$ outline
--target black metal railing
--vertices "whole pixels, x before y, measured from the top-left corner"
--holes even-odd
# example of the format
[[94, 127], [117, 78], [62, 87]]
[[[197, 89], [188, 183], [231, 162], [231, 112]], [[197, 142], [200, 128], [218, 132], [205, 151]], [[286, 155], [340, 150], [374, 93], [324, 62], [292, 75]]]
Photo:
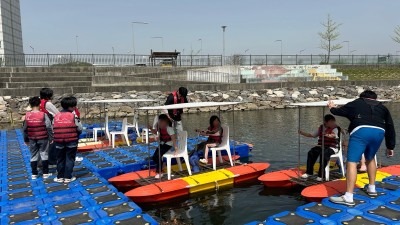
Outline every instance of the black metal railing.
[[[329, 60], [327, 55], [241, 55], [237, 54], [232, 56], [212, 55], [180, 55], [172, 64], [169, 60], [165, 60], [160, 59], [156, 60], [155, 66], [169, 66], [169, 64], [179, 67], [187, 67], [233, 65], [253, 66], [254, 65], [312, 65], [321, 64], [344, 65], [375, 65], [379, 64], [400, 65], [400, 55], [330, 55]], [[48, 67], [53, 66], [146, 66], [151, 66], [149, 55], [123, 54], [21, 54], [17, 55], [0, 55], [0, 66]]]

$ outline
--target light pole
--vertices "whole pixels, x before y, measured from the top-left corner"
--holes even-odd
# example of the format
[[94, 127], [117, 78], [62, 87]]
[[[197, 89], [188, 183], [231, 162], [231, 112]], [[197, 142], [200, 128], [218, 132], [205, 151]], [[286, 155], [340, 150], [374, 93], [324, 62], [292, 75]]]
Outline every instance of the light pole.
[[282, 57], [283, 52], [282, 51], [282, 47], [283, 43], [282, 45], [283, 41], [281, 40], [276, 40], [273, 42], [280, 42], [280, 49], [281, 55]]
[[145, 25], [150, 23], [145, 22], [141, 22], [135, 21], [136, 22], [131, 22], [132, 34], [132, 45], [133, 49], [132, 53], [135, 54], [135, 45], [134, 30], [134, 24], [140, 24]]
[[199, 38], [198, 41], [200, 41], [200, 55], [202, 55], [202, 53], [203, 43], [201, 38]]
[[347, 43], [348, 56], [349, 54], [350, 56], [350, 49], [349, 45], [350, 41], [344, 41], [341, 43]]
[[154, 39], [161, 39], [162, 50], [163, 52], [164, 46], [163, 37], [161, 36], [157, 36], [155, 37], [151, 37]]
[[227, 27], [228, 26], [224, 25], [222, 26], [221, 26], [223, 33], [223, 57], [222, 64], [225, 65], [225, 31]]
[[303, 50], [300, 50], [299, 54], [301, 55], [306, 49], [301, 49]]
[[35, 54], [35, 50], [34, 49], [31, 45], [29, 46], [32, 50], [33, 54]]
[[75, 37], [76, 45], [76, 51], [77, 53], [75, 54], [79, 54], [79, 50], [78, 41], [78, 37], [80, 36], [76, 35]]

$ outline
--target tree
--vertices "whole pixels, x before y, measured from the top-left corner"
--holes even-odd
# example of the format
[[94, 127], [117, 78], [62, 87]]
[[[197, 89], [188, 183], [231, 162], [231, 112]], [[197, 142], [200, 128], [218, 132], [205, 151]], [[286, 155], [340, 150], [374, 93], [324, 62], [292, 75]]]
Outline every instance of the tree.
[[321, 23], [325, 30], [322, 32], [318, 33], [321, 39], [320, 48], [326, 51], [327, 53], [327, 57], [325, 61], [325, 63], [329, 64], [329, 63], [331, 52], [335, 51], [344, 47], [340, 44], [334, 44], [333, 42], [338, 39], [340, 35], [339, 28], [342, 24], [336, 22], [332, 20], [329, 14], [328, 13], [327, 21]]
[[400, 25], [396, 26], [396, 27], [394, 31], [395, 35], [393, 37], [392, 35], [392, 40], [398, 43], [399, 45], [400, 43]]

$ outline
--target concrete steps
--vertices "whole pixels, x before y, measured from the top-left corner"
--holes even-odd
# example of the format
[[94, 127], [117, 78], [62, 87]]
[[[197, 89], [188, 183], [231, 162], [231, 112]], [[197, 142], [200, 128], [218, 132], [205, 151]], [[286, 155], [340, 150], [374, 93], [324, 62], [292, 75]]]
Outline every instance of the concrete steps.
[[91, 86], [92, 82], [90, 81], [54, 81], [50, 82], [48, 81], [45, 81], [41, 82], [6, 82], [4, 85], [6, 86], [3, 88], [20, 88], [39, 87], [52, 87], [50, 88], [57, 87], [62, 87], [87, 86]]
[[61, 73], [53, 72], [40, 72], [36, 73], [28, 72], [21, 72], [16, 73], [12, 72], [13, 73], [0, 73], [0, 78], [17, 77], [76, 77], [87, 76], [91, 76], [94, 74], [91, 72], [59, 72]]
[[55, 81], [77, 81], [75, 80], [84, 81], [92, 81], [92, 76], [71, 77], [67, 76], [68, 77], [51, 77], [53, 76], [48, 77], [44, 76], [36, 76], [32, 77], [0, 77], [0, 83], [7, 82], [39, 82], [44, 81], [48, 82]]

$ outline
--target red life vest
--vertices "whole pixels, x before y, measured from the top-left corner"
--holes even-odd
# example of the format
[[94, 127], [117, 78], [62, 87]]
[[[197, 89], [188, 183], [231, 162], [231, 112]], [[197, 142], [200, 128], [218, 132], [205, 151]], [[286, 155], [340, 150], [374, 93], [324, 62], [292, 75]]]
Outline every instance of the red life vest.
[[46, 104], [48, 101], [49, 100], [41, 99], [41, 102], [39, 108], [40, 111], [43, 112], [47, 114], [50, 120], [53, 120], [53, 115], [47, 110], [45, 106], [46, 106]]
[[80, 118], [80, 113], [77, 107], [75, 107], [74, 112], [77, 117]]
[[[339, 143], [339, 139], [335, 138], [330, 138], [325, 136], [324, 139], [324, 146], [328, 147], [337, 148]], [[335, 133], [333, 131], [334, 129], [338, 129], [338, 135], [340, 138], [340, 128], [338, 127], [333, 128], [329, 128], [327, 127], [324, 134], [331, 134]], [[318, 145], [321, 145], [322, 147], [322, 139], [323, 135], [322, 130], [323, 126], [322, 125], [319, 127], [318, 134], [319, 134]]]
[[27, 112], [25, 118], [26, 121], [28, 138], [34, 140], [38, 140], [47, 139], [48, 135], [45, 120], [45, 113], [43, 112], [38, 112], [34, 111], [36, 112]]
[[[220, 135], [209, 135], [210, 142], [211, 140], [214, 143], [221, 143], [222, 141], [222, 133], [223, 131], [221, 127], [220, 131]], [[212, 130], [210, 126], [208, 129], [210, 131], [218, 131], [219, 129], [219, 127], [216, 127], [213, 129]]]
[[[177, 91], [173, 91], [172, 93], [174, 100], [174, 104], [178, 104], [178, 100]], [[177, 115], [178, 113], [178, 109], [173, 109], [173, 115]], [[180, 99], [180, 103], [184, 103], [184, 98], [181, 97]]]
[[168, 133], [167, 128], [163, 128], [165, 129], [160, 129], [160, 141], [164, 143], [170, 142], [172, 139], [170, 135]]
[[53, 137], [55, 142], [66, 142], [77, 141], [78, 139], [77, 127], [75, 123], [75, 116], [73, 113], [69, 112], [61, 112], [57, 114], [56, 114], [54, 118], [53, 131], [54, 135]]

